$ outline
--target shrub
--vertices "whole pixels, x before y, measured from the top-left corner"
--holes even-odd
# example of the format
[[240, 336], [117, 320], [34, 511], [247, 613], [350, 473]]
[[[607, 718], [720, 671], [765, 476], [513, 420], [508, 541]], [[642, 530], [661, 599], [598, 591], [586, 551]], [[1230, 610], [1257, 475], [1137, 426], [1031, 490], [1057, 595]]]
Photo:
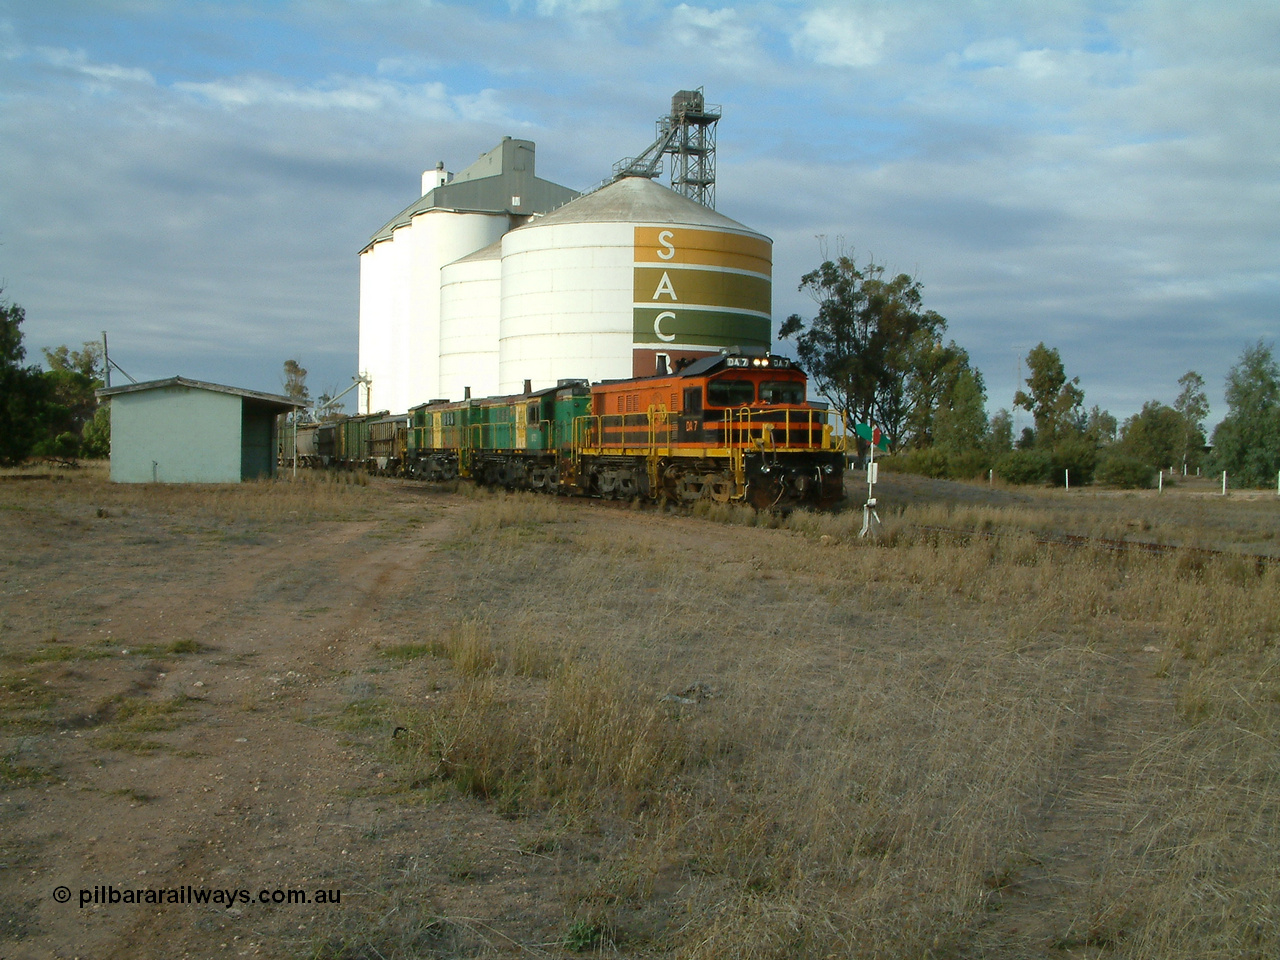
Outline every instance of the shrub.
[[915, 474], [937, 479], [948, 476], [948, 458], [943, 452], [935, 448], [922, 448], [896, 453], [885, 461], [886, 467], [896, 472]]
[[915, 474], [932, 478], [967, 479], [983, 476], [992, 464], [989, 457], [983, 450], [971, 450], [960, 453], [946, 453], [935, 447], [919, 449], [914, 449], [895, 454], [884, 461], [885, 469], [895, 472]]
[[964, 480], [985, 477], [987, 472], [992, 466], [992, 458], [983, 450], [974, 449], [958, 453], [954, 453], [948, 456], [947, 465], [948, 476], [953, 479]]
[[1096, 469], [1096, 480], [1106, 485], [1129, 489], [1148, 489], [1155, 486], [1156, 470], [1137, 457], [1116, 453], [1103, 458]]
[[45, 438], [37, 442], [32, 452], [35, 456], [67, 461], [73, 461], [79, 457], [81, 445], [80, 437], [72, 432], [64, 432], [54, 437]]
[[1083, 485], [1092, 482], [1097, 462], [1097, 448], [1093, 441], [1083, 437], [1064, 440], [1055, 445], [1050, 456], [1050, 480], [1056, 487], [1065, 483], [1065, 474], [1068, 470], [1071, 484]]
[[1041, 484], [1047, 481], [1053, 465], [1048, 454], [1042, 451], [1031, 449], [1020, 449], [1009, 452], [999, 459], [995, 467], [996, 474], [1007, 483], [1018, 485]]

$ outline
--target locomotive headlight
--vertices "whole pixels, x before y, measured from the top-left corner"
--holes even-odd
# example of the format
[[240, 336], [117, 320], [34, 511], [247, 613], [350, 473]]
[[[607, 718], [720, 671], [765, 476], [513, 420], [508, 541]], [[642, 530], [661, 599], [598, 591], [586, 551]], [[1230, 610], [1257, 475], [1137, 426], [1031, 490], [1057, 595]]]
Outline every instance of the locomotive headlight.
[[760, 365], [767, 368], [770, 364], [769, 358], [764, 358], [760, 360]]
[[757, 367], [760, 366], [760, 359], [758, 358], [753, 358], [752, 363], [752, 365]]

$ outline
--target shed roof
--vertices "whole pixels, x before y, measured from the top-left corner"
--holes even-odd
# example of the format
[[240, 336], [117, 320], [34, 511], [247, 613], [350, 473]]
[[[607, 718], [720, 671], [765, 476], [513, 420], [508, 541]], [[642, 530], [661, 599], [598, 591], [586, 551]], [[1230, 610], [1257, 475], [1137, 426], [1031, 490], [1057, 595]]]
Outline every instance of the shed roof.
[[285, 396], [185, 378], [178, 375], [170, 378], [99, 389], [95, 393], [100, 398], [109, 398], [124, 394], [139, 393], [162, 388], [178, 386], [237, 396], [264, 404], [278, 406], [282, 411], [308, 406], [305, 402], [297, 401]]

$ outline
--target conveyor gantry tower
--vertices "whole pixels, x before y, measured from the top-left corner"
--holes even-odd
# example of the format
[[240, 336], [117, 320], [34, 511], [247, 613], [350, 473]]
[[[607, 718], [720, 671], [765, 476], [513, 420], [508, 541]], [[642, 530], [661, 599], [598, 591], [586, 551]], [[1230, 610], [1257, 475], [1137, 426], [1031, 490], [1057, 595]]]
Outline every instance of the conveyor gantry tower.
[[711, 209], [715, 207], [715, 155], [716, 123], [721, 118], [720, 106], [706, 104], [702, 87], [695, 90], [680, 90], [672, 98], [670, 114], [657, 120], [657, 135], [653, 143], [639, 156], [618, 161], [614, 166], [613, 182], [628, 177], [657, 178], [662, 174], [663, 155], [673, 155], [670, 184], [673, 190]]

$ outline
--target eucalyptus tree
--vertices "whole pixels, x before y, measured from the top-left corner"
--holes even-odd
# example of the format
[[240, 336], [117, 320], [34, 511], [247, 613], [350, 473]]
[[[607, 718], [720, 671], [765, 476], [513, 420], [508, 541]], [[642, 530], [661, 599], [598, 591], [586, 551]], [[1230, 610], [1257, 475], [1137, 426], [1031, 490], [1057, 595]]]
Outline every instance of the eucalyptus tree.
[[893, 443], [903, 440], [913, 414], [923, 405], [935, 403], [939, 373], [950, 359], [940, 341], [947, 322], [939, 313], [923, 308], [922, 284], [904, 272], [887, 279], [885, 267], [870, 260], [862, 267], [849, 255], [826, 261], [802, 278], [798, 288], [810, 295], [817, 305], [816, 315], [807, 320], [794, 313], [780, 326], [780, 338], [793, 339], [800, 364], [810, 376], [818, 392], [831, 401], [850, 423], [878, 423]]

